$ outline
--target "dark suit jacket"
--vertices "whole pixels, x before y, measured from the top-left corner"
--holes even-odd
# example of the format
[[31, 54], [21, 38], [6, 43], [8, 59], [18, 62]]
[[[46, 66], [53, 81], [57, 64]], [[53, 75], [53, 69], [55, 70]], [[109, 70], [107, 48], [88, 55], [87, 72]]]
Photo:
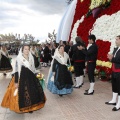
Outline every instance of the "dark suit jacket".
[[79, 45], [83, 46], [83, 44], [82, 43], [78, 43], [76, 44], [71, 47], [71, 52], [70, 50], [73, 61], [80, 60], [85, 60], [85, 55], [82, 51], [77, 48], [77, 46], [81, 46]]
[[44, 50], [43, 51], [43, 52], [45, 56], [49, 54], [49, 48], [46, 46]]
[[97, 59], [98, 52], [98, 48], [96, 44], [94, 42], [89, 48], [88, 50], [82, 50], [83, 52], [86, 56], [86, 61], [96, 61]]
[[[116, 53], [116, 54], [116, 56], [112, 58], [111, 62], [115, 64], [115, 67], [116, 69], [120, 69], [120, 48], [118, 51], [116, 50], [118, 49], [118, 48], [115, 48], [113, 52], [113, 56], [115, 53]], [[117, 53], [116, 52], [116, 51], [117, 51], [118, 52]]]
[[70, 47], [71, 46], [67, 45], [64, 47], [64, 50], [67, 54], [69, 51]]

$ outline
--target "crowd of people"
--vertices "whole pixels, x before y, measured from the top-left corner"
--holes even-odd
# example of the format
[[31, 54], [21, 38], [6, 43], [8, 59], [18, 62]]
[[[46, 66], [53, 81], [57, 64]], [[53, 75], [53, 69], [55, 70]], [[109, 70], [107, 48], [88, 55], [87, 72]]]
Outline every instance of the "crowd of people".
[[[37, 74], [36, 69], [40, 69], [41, 67], [45, 67], [50, 66], [49, 71], [47, 78], [47, 88], [50, 92], [54, 94], [58, 94], [61, 98], [64, 95], [71, 94], [73, 91], [73, 89], [78, 89], [83, 86], [84, 82], [84, 72], [87, 66], [87, 69], [88, 77], [90, 84], [90, 85], [89, 89], [85, 90], [84, 96], [85, 95], [93, 95], [95, 92], [94, 88], [95, 84], [94, 71], [96, 67], [96, 63], [98, 51], [99, 50], [97, 45], [96, 44], [96, 39], [95, 35], [89, 35], [88, 38], [88, 44], [87, 48], [85, 43], [79, 36], [75, 38], [76, 44], [74, 44], [74, 46], [72, 41], [68, 42], [64, 41], [61, 40], [59, 44], [53, 42], [45, 44], [35, 46], [23, 45], [19, 50], [19, 51], [15, 64], [12, 69], [12, 67], [10, 61], [9, 55], [5, 46], [1, 46], [0, 55], [0, 72], [3, 72], [5, 76], [7, 74], [6, 73], [12, 70], [13, 70], [12, 74], [12, 78], [5, 94], [3, 98], [1, 106], [7, 108], [14, 111], [18, 113], [22, 113], [27, 112], [31, 113], [34, 111], [44, 107], [46, 101], [46, 97], [42, 87], [36, 75]], [[119, 82], [120, 76], [120, 36], [116, 36], [116, 44], [117, 48], [114, 50], [112, 55], [108, 53], [108, 59], [113, 63], [112, 70], [112, 85], [113, 97], [111, 101], [105, 103], [105, 104], [110, 105], [115, 105], [115, 106], [112, 110], [117, 112], [120, 108], [120, 80]], [[68, 66], [74, 66], [75, 81], [75, 85], [72, 79], [72, 75], [71, 71], [68, 70]], [[118, 97], [118, 102], [117, 99], [117, 95]]]

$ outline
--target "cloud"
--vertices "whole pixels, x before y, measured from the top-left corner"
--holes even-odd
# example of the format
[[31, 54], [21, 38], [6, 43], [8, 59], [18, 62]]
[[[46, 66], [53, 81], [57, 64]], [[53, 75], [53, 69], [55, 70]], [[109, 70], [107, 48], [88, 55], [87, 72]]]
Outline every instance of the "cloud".
[[39, 12], [45, 14], [59, 14], [63, 13], [64, 10], [66, 5], [65, 2], [65, 0], [4, 0], [7, 1], [2, 3], [4, 3], [13, 4], [18, 6], [23, 5], [29, 8], [30, 9], [35, 10], [33, 11]]
[[4, 0], [6, 1], [0, 0], [0, 33], [7, 33], [5, 32], [12, 33], [18, 33], [22, 34], [27, 33], [35, 35], [35, 37], [44, 38], [46, 37], [48, 32], [52, 32], [53, 29], [57, 29], [59, 25], [59, 23], [64, 12], [66, 5], [65, 0]]
[[64, 9], [63, 5], [64, 7], [65, 5], [65, 0], [30, 0], [36, 4], [30, 4], [30, 6], [29, 7], [35, 10], [40, 12], [41, 10], [45, 13], [43, 14], [59, 14], [63, 13]]

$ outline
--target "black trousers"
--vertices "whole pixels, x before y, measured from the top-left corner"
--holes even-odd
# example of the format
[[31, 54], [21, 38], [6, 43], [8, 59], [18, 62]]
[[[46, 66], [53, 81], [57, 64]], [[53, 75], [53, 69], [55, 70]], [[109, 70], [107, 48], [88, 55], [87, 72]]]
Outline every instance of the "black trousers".
[[84, 66], [84, 62], [74, 62], [74, 68], [75, 76], [78, 77], [82, 75], [84, 75], [84, 70], [83, 72]]
[[43, 62], [48, 63], [49, 59], [49, 54], [45, 54], [43, 58]]
[[87, 64], [88, 74], [88, 78], [90, 83], [95, 82], [94, 75], [94, 71], [96, 67], [96, 62], [88, 62]]
[[[115, 76], [117, 75], [114, 73], [112, 73], [112, 91], [116, 93], [118, 93], [119, 96], [120, 94], [120, 75]], [[120, 73], [119, 72], [119, 74], [120, 74]]]

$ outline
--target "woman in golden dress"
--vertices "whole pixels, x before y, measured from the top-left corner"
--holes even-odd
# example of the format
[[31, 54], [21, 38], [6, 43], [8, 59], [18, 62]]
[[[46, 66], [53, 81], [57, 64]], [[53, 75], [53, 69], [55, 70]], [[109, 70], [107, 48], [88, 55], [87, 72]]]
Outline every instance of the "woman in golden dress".
[[30, 48], [28, 45], [24, 45], [20, 51], [17, 57], [14, 70], [14, 76], [13, 76], [5, 94], [1, 104], [2, 107], [9, 108], [9, 109], [18, 113], [22, 113], [27, 112], [32, 113], [32, 112], [41, 108], [44, 107], [46, 99], [45, 95], [41, 86], [38, 79], [36, 77], [35, 72], [34, 59], [30, 52]]

